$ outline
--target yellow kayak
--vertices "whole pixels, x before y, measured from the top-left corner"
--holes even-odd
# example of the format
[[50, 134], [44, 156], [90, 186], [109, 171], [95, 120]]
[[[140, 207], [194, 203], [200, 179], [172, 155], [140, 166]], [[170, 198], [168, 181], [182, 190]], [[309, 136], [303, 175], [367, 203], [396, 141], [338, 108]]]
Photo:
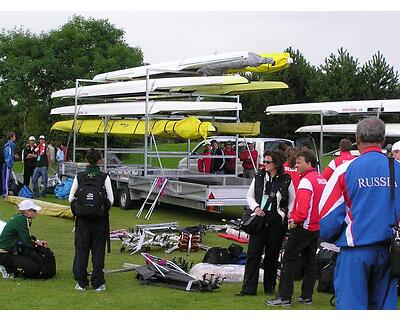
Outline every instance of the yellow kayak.
[[[198, 119], [194, 117], [188, 117], [181, 120], [149, 120], [148, 134], [153, 133], [153, 135], [164, 138], [170, 138], [197, 139], [202, 138], [206, 139], [208, 132], [214, 132], [215, 129], [210, 122], [202, 122]], [[111, 136], [115, 136], [133, 138], [142, 138], [145, 134], [145, 120], [125, 119], [120, 120], [109, 120], [107, 125], [108, 129], [107, 133]], [[84, 120], [77, 120], [77, 132], [82, 134], [103, 136], [105, 131], [103, 119], [86, 119]], [[73, 132], [73, 120], [58, 121], [52, 126], [51, 130], [56, 130], [66, 132]]]
[[[202, 122], [198, 119], [194, 117], [188, 117], [181, 120], [149, 120], [149, 135], [151, 131], [156, 136], [164, 138], [170, 138], [197, 139], [201, 138], [206, 139], [209, 133], [223, 135], [230, 135], [257, 136], [260, 132], [260, 122], [250, 123], [242, 123]], [[145, 120], [122, 119], [120, 120], [108, 120], [108, 135], [131, 138], [143, 138], [145, 131]], [[77, 120], [77, 132], [85, 135], [100, 136], [104, 136], [104, 123], [102, 119], [86, 119], [82, 120]], [[66, 132], [73, 132], [73, 120], [58, 121], [52, 126], [51, 130], [56, 130]]]

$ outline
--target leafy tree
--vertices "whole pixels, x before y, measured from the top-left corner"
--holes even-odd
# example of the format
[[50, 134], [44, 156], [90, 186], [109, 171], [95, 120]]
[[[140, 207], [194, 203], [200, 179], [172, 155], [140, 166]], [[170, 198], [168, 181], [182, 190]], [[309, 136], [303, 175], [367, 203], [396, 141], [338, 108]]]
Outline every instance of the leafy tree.
[[272, 81], [282, 81], [289, 85], [288, 89], [249, 94], [240, 96], [243, 106], [242, 121], [261, 121], [261, 134], [267, 136], [283, 136], [290, 138], [295, 136], [294, 131], [308, 121], [307, 118], [315, 118], [312, 116], [300, 115], [281, 115], [265, 116], [265, 108], [270, 105], [313, 102], [312, 95], [314, 84], [318, 76], [316, 68], [311, 65], [298, 50], [294, 50], [288, 47], [287, 51], [293, 59], [293, 64], [286, 69], [282, 71], [270, 74], [265, 74], [260, 76], [261, 80]]
[[393, 67], [388, 65], [383, 55], [378, 50], [378, 54], [373, 55], [372, 59], [366, 62], [361, 69], [361, 79], [362, 99], [391, 99], [400, 97], [398, 88], [399, 76], [398, 72], [394, 71]]
[[317, 99], [317, 101], [336, 101], [357, 100], [361, 97], [360, 90], [360, 86], [361, 78], [359, 74], [360, 69], [358, 59], [354, 58], [344, 49], [340, 48], [338, 51], [338, 56], [332, 53], [325, 61], [324, 65], [320, 65], [320, 80], [317, 88], [319, 92]]
[[[75, 79], [91, 79], [95, 74], [120, 69], [142, 65], [143, 61], [143, 55], [140, 48], [128, 46], [124, 39], [124, 31], [117, 28], [106, 20], [87, 19], [75, 15], [70, 21], [58, 29], [36, 35], [21, 29], [3, 31], [0, 35], [0, 97], [0, 110], [9, 111], [0, 119], [2, 126], [3, 134], [12, 129], [25, 139], [32, 134], [49, 134], [50, 124], [57, 120], [49, 117], [49, 112], [52, 107], [60, 105], [61, 101], [51, 100], [50, 96], [53, 91], [68, 87], [75, 86]], [[11, 100], [18, 101], [15, 105], [11, 107]]]

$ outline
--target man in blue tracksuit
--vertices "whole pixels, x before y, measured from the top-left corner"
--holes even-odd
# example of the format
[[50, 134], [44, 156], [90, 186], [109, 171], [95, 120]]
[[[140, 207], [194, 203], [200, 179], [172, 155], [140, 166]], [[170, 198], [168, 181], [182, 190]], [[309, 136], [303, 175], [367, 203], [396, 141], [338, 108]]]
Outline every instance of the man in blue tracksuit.
[[[336, 264], [334, 283], [337, 309], [397, 309], [397, 303], [396, 280], [390, 277], [390, 264], [389, 241], [392, 234], [391, 226], [395, 223], [394, 208], [394, 202], [391, 198], [390, 187], [389, 161], [386, 155], [381, 152], [385, 137], [385, 124], [379, 119], [375, 117], [364, 119], [357, 124], [356, 135], [356, 140], [361, 156], [337, 167], [325, 188], [319, 205], [320, 217], [320, 237], [329, 242], [334, 242], [341, 248]], [[398, 187], [400, 183], [400, 163], [395, 161], [395, 179]], [[396, 196], [395, 205], [400, 213], [400, 200], [399, 193], [396, 189]]]
[[10, 132], [7, 138], [7, 142], [4, 146], [4, 162], [2, 166], [2, 193], [3, 197], [7, 197], [9, 189], [8, 188], [12, 170], [13, 169], [14, 161], [15, 144], [16, 136], [14, 132]]

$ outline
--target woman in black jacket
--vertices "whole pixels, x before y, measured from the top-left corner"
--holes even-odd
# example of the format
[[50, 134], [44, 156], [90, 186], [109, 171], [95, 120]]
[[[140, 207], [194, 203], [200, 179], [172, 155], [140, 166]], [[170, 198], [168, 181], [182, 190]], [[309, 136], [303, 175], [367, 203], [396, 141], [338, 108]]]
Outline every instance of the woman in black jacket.
[[262, 254], [265, 253], [264, 262], [264, 292], [268, 295], [274, 293], [276, 283], [278, 262], [279, 254], [287, 228], [288, 215], [291, 211], [294, 203], [295, 193], [292, 181], [289, 175], [285, 174], [283, 165], [284, 161], [284, 155], [279, 151], [272, 151], [266, 150], [263, 156], [264, 160], [263, 162], [264, 168], [254, 177], [247, 194], [247, 202], [250, 210], [257, 215], [263, 217], [261, 231], [250, 235], [248, 248], [247, 259], [243, 284], [241, 291], [236, 295], [256, 295]]

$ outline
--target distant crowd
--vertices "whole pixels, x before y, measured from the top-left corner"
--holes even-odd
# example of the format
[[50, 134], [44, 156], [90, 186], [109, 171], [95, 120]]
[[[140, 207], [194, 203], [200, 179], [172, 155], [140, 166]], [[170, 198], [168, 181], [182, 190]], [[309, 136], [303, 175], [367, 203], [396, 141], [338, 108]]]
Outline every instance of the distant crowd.
[[[31, 181], [35, 197], [45, 197], [46, 193], [49, 174], [49, 169], [52, 163], [57, 163], [57, 174], [59, 174], [63, 163], [68, 160], [68, 151], [67, 147], [64, 143], [57, 145], [57, 150], [50, 142], [46, 142], [45, 135], [40, 135], [37, 142], [35, 136], [30, 136], [23, 149], [20, 157], [15, 149], [17, 136], [14, 132], [10, 132], [7, 137], [7, 141], [2, 148], [0, 153], [1, 175], [1, 192], [3, 197], [7, 197], [11, 190], [14, 195], [18, 193], [21, 187], [13, 173], [14, 159], [21, 159], [23, 163], [23, 186], [30, 187]], [[41, 177], [41, 183], [38, 182]]]

